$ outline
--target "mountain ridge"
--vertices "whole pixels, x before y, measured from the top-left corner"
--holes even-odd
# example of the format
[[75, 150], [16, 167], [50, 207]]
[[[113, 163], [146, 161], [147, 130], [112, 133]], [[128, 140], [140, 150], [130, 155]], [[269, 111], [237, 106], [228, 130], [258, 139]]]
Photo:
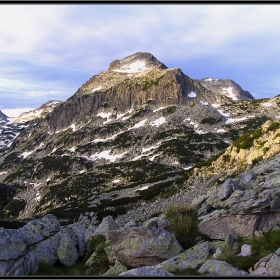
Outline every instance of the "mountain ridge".
[[[24, 207], [20, 207], [16, 217], [24, 218], [52, 213], [60, 218], [77, 219], [86, 212], [91, 213], [98, 221], [107, 214], [118, 215], [127, 212], [140, 204], [159, 199], [166, 201], [176, 193], [188, 192], [188, 170], [194, 166], [207, 160], [228, 147], [243, 134], [253, 131], [268, 120], [276, 121], [280, 115], [280, 97], [261, 100], [234, 100], [218, 92], [209, 91], [198, 82], [188, 77], [178, 68], [168, 69], [150, 56], [148, 61], [152, 60], [152, 69], [137, 63], [140, 53], [132, 58], [133, 65], [118, 61], [109, 66], [109, 70], [94, 76], [77, 90], [75, 94], [54, 108], [52, 112], [29, 127], [16, 138], [5, 157], [0, 159], [0, 184], [21, 186], [10, 201], [24, 201]], [[3, 205], [3, 216], [7, 205]], [[112, 71], [121, 68], [122, 72]], [[138, 70], [131, 74], [131, 69]]]

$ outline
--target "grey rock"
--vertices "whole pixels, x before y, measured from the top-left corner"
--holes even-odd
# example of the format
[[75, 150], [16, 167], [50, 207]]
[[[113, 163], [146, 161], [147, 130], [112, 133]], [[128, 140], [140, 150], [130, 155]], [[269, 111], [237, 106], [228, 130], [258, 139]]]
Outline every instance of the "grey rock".
[[279, 276], [280, 268], [280, 256], [279, 256], [275, 254], [267, 261], [266, 266], [267, 275], [272, 276]]
[[218, 190], [218, 196], [220, 200], [224, 200], [226, 199], [232, 194], [233, 190], [233, 183], [231, 178], [228, 179], [222, 184]]
[[253, 271], [251, 271], [249, 275], [252, 276], [267, 276], [268, 274], [267, 275], [267, 271], [266, 267], [259, 267]]
[[251, 256], [252, 254], [252, 246], [247, 244], [244, 244], [241, 248], [241, 253], [240, 253], [236, 256], [243, 256], [241, 257]]
[[6, 274], [15, 262], [17, 260], [7, 260], [5, 261], [0, 261], [0, 276], [5, 276]]
[[79, 254], [77, 248], [77, 241], [73, 231], [68, 228], [63, 228], [62, 232], [62, 236], [60, 240], [58, 249], [57, 250], [57, 255], [59, 259], [60, 262], [64, 265], [68, 267], [75, 265], [79, 258]]
[[185, 251], [180, 254], [161, 263], [155, 266], [157, 268], [168, 271], [169, 272], [182, 271], [186, 269], [194, 269], [205, 262], [207, 259], [209, 255], [209, 247], [208, 242], [203, 242]]
[[83, 257], [85, 255], [86, 251], [85, 231], [85, 227], [82, 224], [78, 223], [77, 223], [67, 226], [74, 232], [78, 245], [78, 249], [79, 257]]
[[102, 222], [101, 223], [96, 230], [94, 234], [95, 235], [102, 235], [109, 231], [110, 230], [118, 230], [119, 228], [119, 226], [115, 221], [112, 216], [109, 215], [109, 216], [103, 218]]
[[24, 255], [26, 248], [26, 243], [25, 245], [23, 234], [13, 229], [6, 229], [0, 233], [0, 260], [5, 260], [16, 259], [19, 257]]
[[249, 274], [249, 273], [239, 269], [223, 261], [213, 260], [207, 260], [200, 268], [198, 271], [200, 274], [204, 274], [213, 273], [216, 275], [223, 276], [245, 276]]
[[6, 276], [24, 276], [34, 274], [38, 269], [38, 267], [39, 263], [37, 258], [31, 251], [24, 256], [16, 260], [10, 269], [6, 272]]
[[150, 219], [149, 220], [144, 222], [143, 225], [145, 227], [159, 227], [164, 229], [168, 227], [170, 224], [170, 222], [166, 219], [162, 217], [154, 217]]
[[123, 226], [128, 227], [137, 227], [137, 225], [134, 219], [130, 219], [129, 222], [128, 222]]
[[114, 263], [118, 260], [127, 267], [131, 268], [154, 265], [173, 257], [181, 253], [183, 249], [179, 244], [174, 235], [161, 228], [147, 227], [136, 227], [134, 228], [122, 228], [118, 230], [110, 231], [105, 234], [106, 240], [109, 246], [105, 248], [110, 263]]
[[85, 240], [86, 244], [88, 244], [90, 240], [94, 235], [96, 230], [98, 227], [94, 225], [89, 225], [85, 230]]
[[125, 272], [119, 274], [119, 276], [174, 276], [174, 274], [168, 272], [158, 268], [146, 266], [147, 267], [141, 267], [129, 270]]
[[233, 246], [236, 240], [231, 234], [228, 234], [225, 238], [225, 245], [231, 247]]
[[127, 271], [127, 268], [119, 262], [116, 262], [114, 266], [110, 268], [107, 272], [106, 272], [101, 276], [117, 276], [121, 274], [122, 273]]
[[60, 230], [60, 226], [59, 222], [54, 215], [50, 214], [49, 214], [45, 216], [40, 220], [33, 220], [28, 223], [17, 231], [22, 234], [23, 234], [24, 238], [24, 242], [25, 242], [27, 246], [37, 243], [52, 235]]
[[58, 233], [54, 235], [43, 241], [29, 247], [29, 251], [33, 254], [35, 255], [38, 260], [38, 262], [46, 263], [50, 265], [51, 265], [55, 264], [58, 259], [57, 252], [57, 251], [61, 237], [61, 233], [59, 231]]
[[199, 232], [213, 239], [219, 239], [224, 240], [229, 234], [236, 238], [239, 236], [248, 237], [253, 236], [254, 231], [255, 231], [258, 224], [258, 215], [240, 215], [224, 214], [220, 214], [218, 211], [215, 215], [206, 217], [198, 224], [198, 228]]
[[213, 259], [215, 259], [219, 258], [222, 254], [223, 252], [222, 247], [217, 247], [217, 248], [214, 254], [213, 255]]

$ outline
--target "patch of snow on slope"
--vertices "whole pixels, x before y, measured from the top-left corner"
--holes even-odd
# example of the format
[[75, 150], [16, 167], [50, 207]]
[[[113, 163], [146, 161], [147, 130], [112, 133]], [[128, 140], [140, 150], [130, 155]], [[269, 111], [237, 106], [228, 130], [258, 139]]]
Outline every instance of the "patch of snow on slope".
[[109, 140], [113, 140], [117, 136], [122, 133], [126, 131], [122, 131], [120, 132], [115, 134], [110, 137], [101, 139], [99, 138], [93, 140], [92, 142], [94, 143], [101, 142], [105, 142]]
[[223, 133], [227, 131], [224, 129], [219, 129], [218, 128], [217, 133]]
[[144, 126], [147, 120], [148, 119], [145, 119], [141, 121], [140, 122], [135, 124], [132, 128], [129, 128], [129, 130], [134, 129], [136, 129], [140, 127]]
[[221, 115], [226, 117], [230, 117], [230, 114], [226, 113], [225, 114], [222, 110], [218, 110], [218, 111]]
[[208, 133], [202, 130], [196, 130], [194, 131], [198, 134], [205, 134]]
[[212, 104], [211, 103], [212, 107], [216, 108], [220, 106], [220, 104]]
[[154, 110], [153, 109], [153, 113], [157, 112], [157, 111], [167, 108], [165, 107], [160, 107], [158, 108]]
[[188, 121], [190, 125], [193, 125], [195, 129], [196, 128], [198, 127], [198, 124], [194, 122], [189, 118], [185, 119], [184, 120], [184, 121]]
[[151, 126], [156, 126], [157, 127], [165, 123], [166, 121], [165, 117], [161, 117], [157, 119], [156, 120], [149, 123]]
[[201, 101], [199, 102], [205, 106], [209, 105], [208, 104], [208, 102]]
[[250, 118], [254, 118], [256, 116], [247, 116], [245, 117], [233, 119], [231, 118], [229, 119], [224, 123], [228, 124], [242, 121], [246, 120]]
[[1, 171], [0, 176], [4, 174], [7, 174], [7, 172], [2, 172]]
[[32, 151], [27, 152], [23, 152], [19, 157], [23, 157], [24, 159], [28, 157], [32, 154], [37, 150], [41, 148], [44, 144], [42, 142], [39, 146]]
[[265, 102], [267, 103], [261, 103], [262, 106], [269, 107], [273, 106], [273, 104], [269, 102]]
[[103, 151], [99, 153], [97, 153], [93, 155], [91, 155], [89, 159], [95, 161], [93, 160], [104, 158], [112, 162], [115, 162], [116, 159], [121, 158], [128, 152], [121, 153], [123, 154], [115, 155], [111, 155], [111, 150], [105, 150], [107, 151]]
[[98, 87], [93, 89], [92, 92], [98, 91], [103, 87], [101, 86]]
[[238, 100], [238, 99], [234, 94], [232, 91], [233, 89], [233, 87], [229, 87], [227, 88], [223, 88], [223, 92], [221, 93], [228, 93], [229, 97], [233, 100]]
[[134, 62], [133, 62], [129, 64], [123, 65], [122, 66], [120, 69], [113, 70], [114, 72], [127, 73], [136, 73], [145, 71], [151, 69], [147, 67], [145, 61], [141, 61], [139, 60]]
[[112, 181], [113, 184], [117, 184], [122, 180], [116, 179]]
[[155, 145], [157, 146], [153, 146], [146, 148], [142, 148], [142, 153], [145, 153], [150, 151], [159, 147], [159, 145]]
[[142, 187], [138, 189], [136, 189], [136, 191], [140, 190], [144, 190], [149, 188], [151, 186], [148, 185], [143, 187]]
[[69, 151], [74, 152], [75, 152], [76, 148], [77, 147], [73, 147], [69, 149]]
[[192, 92], [187, 95], [192, 98], [196, 97], [196, 93], [194, 92]]
[[105, 119], [105, 118], [108, 119], [104, 122], [102, 123], [104, 124], [108, 123], [113, 120], [109, 118], [112, 114], [111, 112], [107, 113], [102, 112], [100, 113], [99, 113], [95, 116], [99, 116]]

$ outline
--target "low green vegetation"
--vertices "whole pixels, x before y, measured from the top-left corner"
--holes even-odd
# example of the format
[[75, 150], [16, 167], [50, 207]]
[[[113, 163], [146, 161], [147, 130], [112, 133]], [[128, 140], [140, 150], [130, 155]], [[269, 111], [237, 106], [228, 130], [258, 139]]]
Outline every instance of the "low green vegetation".
[[[250, 238], [238, 238], [238, 245], [235, 249], [231, 247], [224, 245], [222, 248], [223, 253], [219, 258], [219, 260], [222, 260], [240, 269], [247, 270], [260, 260], [262, 258], [270, 254], [275, 252], [280, 246], [280, 230], [271, 230], [262, 236], [254, 236]], [[252, 255], [244, 257], [236, 255], [241, 251], [242, 245], [247, 244], [252, 246]]]
[[254, 146], [254, 140], [260, 138], [262, 135], [262, 128], [260, 128], [251, 133], [247, 133], [240, 136], [238, 140], [233, 143], [233, 147], [234, 145], [237, 149], [237, 153], [238, 151], [239, 153], [240, 149], [249, 149]]
[[174, 234], [180, 244], [185, 250], [192, 247], [196, 244], [196, 240], [198, 235], [198, 231], [197, 228], [198, 224], [197, 215], [195, 211], [182, 205], [172, 205], [166, 210], [165, 214], [166, 218], [170, 221], [170, 225], [167, 230]]

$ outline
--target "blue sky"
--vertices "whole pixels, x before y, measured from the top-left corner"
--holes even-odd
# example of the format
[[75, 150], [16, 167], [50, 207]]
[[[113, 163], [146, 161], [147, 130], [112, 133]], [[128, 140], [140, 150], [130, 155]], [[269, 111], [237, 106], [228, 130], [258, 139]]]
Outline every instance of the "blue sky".
[[255, 98], [270, 98], [280, 94], [280, 5], [244, 4], [143, 4], [139, 5], [129, 4], [85, 4], [41, 5], [0, 4], [0, 111], [12, 113], [6, 109], [37, 108], [49, 100], [65, 100], [73, 95], [77, 89], [94, 75], [107, 70], [113, 60], [120, 59], [139, 51], [151, 53], [169, 68], [180, 67], [185, 74], [194, 79], [199, 79], [207, 77], [232, 79], [244, 89], [252, 93]]

